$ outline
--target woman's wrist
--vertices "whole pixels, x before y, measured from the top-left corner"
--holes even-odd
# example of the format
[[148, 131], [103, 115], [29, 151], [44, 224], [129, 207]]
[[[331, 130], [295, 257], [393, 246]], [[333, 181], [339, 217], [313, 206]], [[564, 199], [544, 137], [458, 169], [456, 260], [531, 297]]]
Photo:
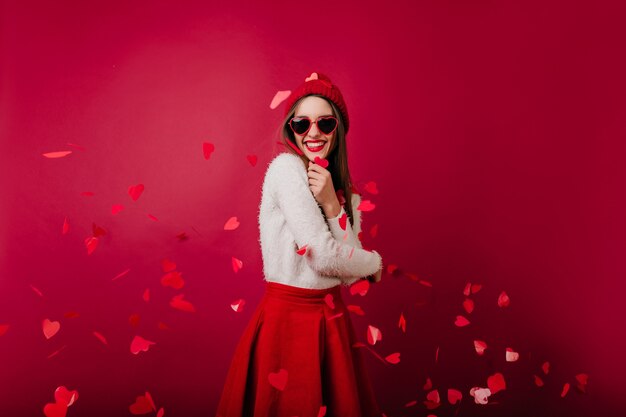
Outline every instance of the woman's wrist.
[[341, 211], [341, 207], [337, 199], [335, 201], [325, 206], [323, 206], [323, 210], [327, 219], [328, 217], [329, 219], [337, 217]]

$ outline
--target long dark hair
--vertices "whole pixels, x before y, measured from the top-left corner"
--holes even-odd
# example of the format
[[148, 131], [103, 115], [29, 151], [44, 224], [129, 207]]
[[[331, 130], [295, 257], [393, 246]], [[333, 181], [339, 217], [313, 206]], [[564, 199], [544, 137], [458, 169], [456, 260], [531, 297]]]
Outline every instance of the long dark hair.
[[[351, 225], [354, 225], [353, 218], [352, 194], [359, 191], [353, 185], [349, 171], [345, 127], [341, 113], [335, 104], [323, 96], [316, 94], [312, 94], [303, 97], [296, 101], [283, 120], [279, 128], [277, 133], [280, 143], [284, 145], [286, 151], [299, 156], [303, 163], [304, 167], [308, 170], [308, 159], [304, 154], [300, 154], [294, 149], [299, 149], [294, 134], [289, 125], [289, 121], [295, 115], [295, 110], [301, 101], [307, 97], [313, 96], [322, 98], [330, 104], [333, 114], [339, 121], [336, 131], [332, 149], [328, 153], [327, 159], [329, 163], [328, 169], [331, 175], [335, 191], [342, 190], [345, 201], [344, 208]], [[320, 209], [323, 213], [321, 206]]]

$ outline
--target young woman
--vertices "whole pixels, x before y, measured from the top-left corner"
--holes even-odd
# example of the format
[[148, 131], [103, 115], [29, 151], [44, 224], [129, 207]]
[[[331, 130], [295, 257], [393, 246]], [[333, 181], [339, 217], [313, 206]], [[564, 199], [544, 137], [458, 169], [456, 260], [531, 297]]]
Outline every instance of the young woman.
[[382, 259], [377, 252], [363, 249], [359, 237], [361, 229], [360, 196], [353, 192], [347, 163], [346, 140], [349, 124], [347, 108], [339, 89], [324, 74], [312, 73], [287, 99], [281, 135], [288, 151], [278, 155], [269, 163], [264, 180], [259, 215], [260, 238], [266, 287], [265, 294], [243, 334], [234, 353], [217, 411], [218, 417], [319, 417], [357, 417], [381, 415], [364, 364], [361, 348], [352, 346], [358, 342], [348, 311], [343, 303], [340, 288], [366, 278], [373, 282], [381, 281]]

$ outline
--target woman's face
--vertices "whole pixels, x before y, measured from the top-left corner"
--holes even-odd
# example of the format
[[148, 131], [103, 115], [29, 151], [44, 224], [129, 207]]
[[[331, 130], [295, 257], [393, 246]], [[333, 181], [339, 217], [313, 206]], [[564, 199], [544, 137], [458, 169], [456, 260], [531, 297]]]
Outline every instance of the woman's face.
[[[294, 133], [297, 145], [312, 162], [316, 156], [323, 159], [327, 157], [334, 144], [335, 135], [337, 130], [333, 131], [329, 136], [319, 131], [316, 123], [312, 123], [310, 129], [304, 136]], [[322, 116], [333, 116], [331, 105], [324, 98], [313, 96], [309, 96], [300, 102], [294, 113], [294, 117], [308, 116], [313, 121]], [[323, 145], [322, 149], [313, 145]]]

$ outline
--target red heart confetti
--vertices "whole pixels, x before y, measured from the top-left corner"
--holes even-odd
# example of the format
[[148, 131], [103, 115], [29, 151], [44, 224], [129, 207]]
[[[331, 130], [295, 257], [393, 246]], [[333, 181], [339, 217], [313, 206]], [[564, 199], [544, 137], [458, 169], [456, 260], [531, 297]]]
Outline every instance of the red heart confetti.
[[136, 397], [136, 399], [134, 403], [130, 405], [129, 410], [132, 414], [137, 415], [146, 414], [157, 410], [149, 392], [146, 392], [145, 395], [141, 395]]
[[307, 245], [304, 245], [304, 246], [296, 251], [297, 254], [301, 256], [305, 254], [306, 253]]
[[177, 271], [172, 271], [167, 273], [161, 278], [161, 282], [162, 286], [167, 287], [167, 286], [171, 287], [175, 289], [181, 289], [184, 285], [184, 280], [181, 273]]
[[382, 340], [382, 335], [381, 330], [371, 325], [368, 325], [367, 336], [368, 341], [371, 345], [375, 345], [376, 342]]
[[542, 364], [542, 371], [547, 375], [549, 371], [550, 367], [550, 363], [547, 361]]
[[466, 326], [470, 324], [469, 320], [468, 320], [464, 317], [460, 315], [458, 315], [456, 316], [455, 325], [458, 327], [462, 327]]
[[327, 294], [324, 298], [325, 304], [332, 309], [336, 308], [333, 300], [333, 295], [331, 294]]
[[66, 156], [72, 153], [72, 151], [57, 151], [53, 152], [50, 152], [41, 154], [45, 157], [50, 158], [61, 158]]
[[364, 296], [366, 295], [370, 286], [370, 285], [369, 281], [365, 280], [358, 280], [358, 281], [351, 285], [350, 287], [350, 291], [351, 295], [360, 294], [358, 295]]
[[141, 195], [143, 193], [144, 189], [145, 188], [143, 184], [136, 184], [138, 185], [129, 186], [128, 191], [129, 196], [131, 197], [133, 201], [137, 201], [137, 200]]
[[534, 382], [536, 386], [540, 387], [544, 386], [544, 382], [543, 381], [539, 376], [535, 375], [533, 375], [534, 377]]
[[142, 295], [142, 299], [146, 302], [149, 302], [150, 298], [150, 292], [149, 288], [146, 288], [143, 293]]
[[136, 327], [138, 326], [140, 321], [140, 317], [139, 314], [134, 313], [129, 316], [129, 323], [132, 327]]
[[52, 338], [60, 329], [60, 322], [58, 321], [52, 321], [46, 318], [42, 321], [42, 325], [44, 336], [48, 339]]
[[112, 281], [116, 280], [122, 277], [127, 274], [130, 270], [130, 268], [129, 268], [117, 275], [113, 278], [112, 277]]
[[234, 257], [231, 258], [231, 259], [233, 271], [236, 273], [243, 267], [243, 262], [240, 260]]
[[474, 346], [476, 351], [478, 355], [483, 355], [485, 350], [486, 348], [487, 350], [487, 346], [486, 342], [479, 340], [474, 340]]
[[436, 389], [429, 392], [426, 397], [427, 399], [424, 403], [426, 407], [430, 410], [434, 409], [440, 406], [441, 404], [440, 396], [438, 390], [437, 391]]
[[151, 214], [147, 214], [147, 217], [154, 221], [158, 221], [158, 220], [155, 216]]
[[505, 307], [509, 306], [510, 302], [510, 300], [507, 294], [504, 291], [499, 295], [498, 300], [498, 306], [501, 307]]
[[360, 306], [352, 305], [348, 305], [347, 308], [349, 311], [361, 316], [364, 316], [365, 314], [365, 313]]
[[247, 155], [246, 158], [252, 167], [256, 166], [257, 161], [258, 159], [256, 155]]
[[205, 159], [205, 160], [209, 160], [211, 155], [215, 149], [214, 145], [211, 143], [207, 142], [203, 142], [203, 155]]
[[239, 312], [243, 311], [243, 307], [245, 304], [245, 300], [243, 299], [239, 299], [231, 303], [231, 307], [235, 312]]
[[93, 192], [87, 191], [83, 191], [85, 192], [81, 192], [81, 195], [87, 197], [93, 197], [95, 194]]
[[94, 237], [97, 237], [101, 236], [106, 235], [106, 230], [103, 228], [99, 226], [98, 226], [94, 223], [92, 223], [92, 233]]
[[270, 109], [274, 109], [278, 107], [284, 100], [288, 98], [292, 91], [288, 90], [280, 90], [282, 91], [277, 91], [273, 98], [272, 99], [270, 105]]
[[87, 250], [87, 254], [90, 255], [94, 252], [98, 244], [98, 238], [96, 237], [89, 237], [85, 239], [85, 245]]
[[122, 204], [113, 204], [111, 208], [111, 214], [114, 215], [118, 213], [125, 208], [124, 207]]
[[230, 217], [227, 221], [224, 226], [224, 230], [234, 230], [238, 228], [240, 224], [237, 219], [237, 217]]
[[376, 182], [372, 181], [370, 181], [365, 184], [365, 190], [371, 194], [376, 195], [378, 194], [377, 186]]
[[495, 373], [495, 374], [488, 377], [487, 383], [488, 387], [490, 390], [492, 395], [496, 394], [498, 391], [506, 389], [506, 385], [503, 374], [499, 373]]
[[269, 373], [268, 378], [269, 383], [275, 388], [281, 391], [285, 389], [287, 383], [288, 377], [288, 373], [286, 369], [281, 369], [276, 373]]
[[9, 325], [7, 324], [0, 324], [0, 336], [3, 336], [8, 331], [9, 327]]
[[474, 308], [474, 303], [472, 299], [466, 298], [463, 303], [463, 306], [465, 310], [468, 314], [471, 314]]
[[567, 394], [569, 390], [570, 386], [570, 384], [569, 383], [565, 383], [562, 389], [561, 393], [561, 397], [564, 398]]
[[155, 342], [150, 341], [140, 336], [136, 335], [133, 339], [131, 343], [130, 348], [131, 353], [135, 354], [136, 355], [141, 352], [144, 351], [144, 352], [148, 351], [151, 345], [155, 344]]
[[67, 217], [65, 217], [62, 229], [62, 234], [67, 234], [69, 231], [69, 223]]
[[317, 417], [323, 417], [325, 416], [327, 411], [327, 407], [325, 406], [321, 406], [318, 412], [318, 413]]
[[64, 386], [60, 386], [56, 388], [54, 395], [56, 402], [62, 404], [66, 405], [68, 407], [72, 405], [78, 398], [78, 392], [75, 390], [70, 391]]
[[39, 296], [43, 298], [43, 293], [37, 288], [31, 284], [29, 284], [30, 288]]
[[346, 230], [347, 222], [347, 215], [345, 212], [338, 218], [339, 224], [342, 230]]
[[423, 389], [427, 391], [432, 389], [432, 382], [430, 378], [428, 376], [424, 385], [423, 388]]
[[588, 374], [584, 373], [580, 373], [580, 374], [575, 375], [575, 377], [577, 384], [577, 389], [585, 394], [588, 381]]
[[161, 260], [161, 264], [162, 270], [163, 272], [167, 272], [174, 271], [176, 268], [176, 264], [170, 260], [166, 258], [165, 258]]
[[400, 327], [405, 334], [406, 332], [406, 321], [403, 315], [403, 313], [401, 313], [398, 325], [399, 329]]
[[105, 345], [108, 345], [108, 343], [105, 337], [100, 333], [96, 331], [92, 331], [93, 335]]
[[455, 389], [448, 389], [448, 400], [450, 404], [454, 405], [458, 402], [462, 400], [462, 393], [459, 391]]
[[398, 364], [400, 361], [400, 353], [394, 353], [389, 355], [384, 359], [388, 362], [394, 364]]
[[357, 210], [364, 212], [368, 212], [373, 210], [375, 209], [375, 205], [369, 200], [362, 200], [359, 205], [358, 204]]
[[184, 295], [182, 294], [178, 294], [180, 295], [175, 295], [170, 301], [170, 306], [179, 310], [187, 312], [196, 312], [195, 308], [192, 303], [186, 300], [183, 300]]
[[325, 168], [327, 168], [329, 164], [328, 160], [318, 157], [320, 156], [315, 156], [314, 161], [316, 164]]

